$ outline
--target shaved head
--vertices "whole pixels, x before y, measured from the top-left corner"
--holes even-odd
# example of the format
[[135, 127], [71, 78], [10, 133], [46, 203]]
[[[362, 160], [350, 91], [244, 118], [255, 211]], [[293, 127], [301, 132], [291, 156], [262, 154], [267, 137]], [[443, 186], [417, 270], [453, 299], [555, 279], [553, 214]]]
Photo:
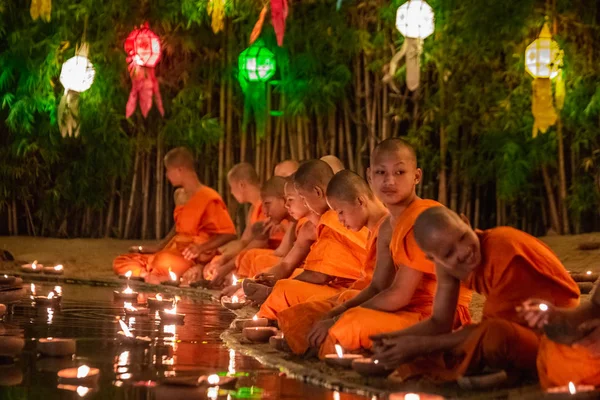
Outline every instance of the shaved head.
[[333, 171], [329, 164], [321, 160], [310, 160], [300, 165], [300, 166], [294, 175], [294, 181], [297, 186], [301, 188], [305, 188], [320, 187], [325, 193], [327, 186], [334, 175]]
[[248, 163], [241, 163], [234, 165], [228, 173], [228, 178], [229, 182], [238, 182], [243, 181], [251, 185], [256, 186], [260, 185], [260, 180], [256, 171], [252, 165]]
[[265, 198], [266, 197], [274, 197], [285, 198], [284, 189], [287, 179], [279, 176], [275, 176], [265, 182], [261, 188], [261, 197]]
[[400, 152], [408, 153], [409, 159], [414, 160], [414, 165], [417, 166], [417, 157], [415, 148], [407, 141], [403, 139], [399, 138], [390, 138], [384, 140], [378, 144], [376, 146], [371, 154], [371, 163], [372, 165], [376, 163], [376, 160], [386, 155], [392, 154], [396, 154]]
[[374, 195], [368, 184], [364, 179], [354, 172], [349, 170], [343, 170], [335, 174], [335, 175], [328, 184], [326, 194], [328, 198], [333, 198], [340, 201], [352, 202], [361, 196], [365, 196], [369, 199], [374, 199]]
[[345, 169], [345, 167], [341, 160], [335, 156], [331, 155], [327, 155], [322, 157], [319, 159], [325, 162], [330, 166], [334, 173], [334, 174], [340, 171]]
[[195, 170], [195, 161], [192, 152], [188, 149], [184, 147], [178, 147], [173, 149], [172, 149], [165, 155], [164, 159], [164, 163], [167, 168], [173, 167], [174, 168], [185, 168], [191, 170]]
[[460, 217], [453, 211], [443, 206], [428, 208], [419, 215], [415, 222], [413, 230], [415, 239], [420, 248], [425, 251], [430, 249], [434, 243], [431, 243], [431, 239], [435, 237], [435, 233], [442, 232], [447, 229], [450, 225], [461, 221]]
[[274, 171], [274, 175], [282, 177], [288, 177], [296, 172], [299, 166], [298, 162], [294, 160], [284, 160], [275, 166]]

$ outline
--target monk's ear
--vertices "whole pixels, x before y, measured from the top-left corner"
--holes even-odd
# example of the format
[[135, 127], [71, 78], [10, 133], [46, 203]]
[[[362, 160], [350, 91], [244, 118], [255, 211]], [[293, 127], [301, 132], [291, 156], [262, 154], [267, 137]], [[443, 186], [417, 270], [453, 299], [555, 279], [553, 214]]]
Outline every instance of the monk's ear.
[[422, 170], [420, 168], [416, 168], [415, 175], [415, 184], [419, 184], [421, 182], [422, 176]]
[[324, 190], [320, 187], [318, 186], [314, 186], [313, 190], [318, 198], [326, 199], [326, 195]]
[[371, 169], [369, 166], [366, 171], [366, 173], [367, 181], [370, 186], [372, 185]]
[[469, 220], [465, 214], [461, 213], [460, 216], [461, 221], [465, 223], [470, 228], [472, 228]]

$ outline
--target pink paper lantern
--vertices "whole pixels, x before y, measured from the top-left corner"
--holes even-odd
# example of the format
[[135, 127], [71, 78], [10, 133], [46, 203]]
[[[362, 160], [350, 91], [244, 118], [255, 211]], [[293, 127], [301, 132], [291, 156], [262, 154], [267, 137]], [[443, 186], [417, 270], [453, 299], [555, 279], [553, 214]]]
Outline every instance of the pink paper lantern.
[[144, 25], [137, 29], [134, 29], [129, 35], [125, 41], [124, 46], [125, 51], [127, 54], [127, 59], [128, 63], [135, 62], [136, 65], [146, 67], [155, 67], [160, 60], [161, 56], [161, 46], [160, 39], [149, 27], [147, 21]]

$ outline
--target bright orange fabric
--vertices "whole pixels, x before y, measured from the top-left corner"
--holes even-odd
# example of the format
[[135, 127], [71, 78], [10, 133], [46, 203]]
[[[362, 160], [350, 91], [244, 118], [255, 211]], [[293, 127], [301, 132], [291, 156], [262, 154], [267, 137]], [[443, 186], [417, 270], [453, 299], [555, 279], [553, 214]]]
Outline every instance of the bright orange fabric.
[[380, 226], [387, 217], [387, 215], [380, 220], [369, 234], [367, 244], [367, 256], [362, 273], [362, 278], [357, 281], [348, 289], [333, 297], [325, 296], [318, 294], [309, 298], [306, 302], [295, 305], [278, 313], [277, 317], [280, 329], [282, 330], [291, 349], [297, 354], [302, 354], [309, 348], [307, 337], [314, 324], [322, 318], [327, 313], [339, 305], [353, 298], [363, 289], [370, 284], [376, 263], [377, 241]]
[[558, 386], [566, 386], [570, 381], [577, 385], [591, 385], [596, 386], [600, 385], [600, 358], [594, 357], [586, 348], [574, 348], [570, 346], [557, 343], [552, 341], [545, 336], [540, 339], [540, 345], [537, 360], [537, 368], [541, 386], [545, 389]]
[[270, 249], [251, 249], [242, 253], [236, 257], [236, 276], [241, 277], [252, 277], [271, 268], [281, 261], [280, 257], [274, 255], [274, 250]]
[[[153, 254], [140, 254], [132, 253], [119, 256], [112, 262], [115, 273], [122, 275], [131, 270], [134, 276], [139, 276], [144, 271], [159, 276], [168, 276], [169, 267], [179, 277], [194, 264], [182, 257], [181, 252], [192, 243], [203, 244], [217, 234], [235, 234], [235, 227], [230, 217], [224, 202], [218, 193], [208, 186], [202, 186], [186, 204], [176, 206], [174, 212], [176, 234], [160, 252]], [[202, 254], [196, 261], [205, 263], [211, 260], [217, 252], [212, 252], [208, 254]]]
[[509, 374], [535, 371], [535, 361], [540, 337], [536, 333], [524, 326], [516, 311], [516, 307], [529, 298], [535, 298], [547, 301], [559, 307], [576, 307], [579, 301], [579, 288], [569, 275], [555, 254], [541, 241], [521, 231], [508, 227], [500, 227], [484, 231], [477, 231], [481, 245], [482, 264], [468, 277], [465, 284], [469, 288], [487, 297], [483, 312], [483, 322], [475, 328], [466, 341], [449, 352], [419, 359], [414, 362], [401, 366], [395, 373], [402, 379], [425, 374], [439, 380], [452, 380], [474, 369], [480, 369], [487, 365], [506, 369]]
[[266, 219], [266, 217], [263, 211], [262, 201], [258, 201], [258, 202], [252, 204], [249, 211], [248, 218], [248, 222], [249, 226], [253, 225], [257, 222], [262, 221]]

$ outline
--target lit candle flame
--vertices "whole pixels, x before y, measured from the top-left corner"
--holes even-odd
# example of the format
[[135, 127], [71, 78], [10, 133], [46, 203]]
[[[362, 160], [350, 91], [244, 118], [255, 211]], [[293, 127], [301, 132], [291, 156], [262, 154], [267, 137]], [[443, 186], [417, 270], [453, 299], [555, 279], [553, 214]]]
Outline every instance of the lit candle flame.
[[142, 252], [142, 246], [138, 246], [138, 251], [141, 252]]
[[239, 301], [238, 297], [234, 295], [231, 299], [231, 302], [234, 303], [238, 303]]
[[52, 291], [50, 292], [49, 293], [47, 297], [49, 299], [53, 299], [55, 296], [54, 292]]
[[549, 308], [547, 304], [542, 303], [539, 305], [539, 309], [544, 312], [547, 311], [548, 311]]
[[167, 309], [163, 310], [166, 311], [164, 312], [170, 314], [175, 315], [177, 311], [177, 305], [175, 304], [172, 309]]
[[5, 273], [4, 278], [8, 278], [8, 274], [7, 276]]
[[90, 389], [87, 387], [82, 386], [78, 386], [76, 390], [77, 394], [81, 397], [83, 397], [87, 395], [89, 393]]
[[207, 382], [211, 385], [217, 385], [220, 381], [220, 379], [218, 375], [214, 374], [209, 376], [208, 375]]
[[570, 394], [573, 395], [577, 393], [577, 391], [575, 386], [573, 382], [569, 382], [568, 387]]
[[54, 270], [56, 271], [60, 271], [64, 269], [63, 265], [59, 264], [59, 265], [54, 266]]
[[132, 294], [133, 292], [133, 291], [128, 285], [127, 288], [122, 292], [125, 294]]
[[31, 286], [30, 285], [32, 295], [35, 295], [36, 293], [36, 289], [35, 284], [32, 283]]
[[133, 312], [137, 311], [137, 308], [133, 307], [131, 302], [124, 302], [124, 308], [129, 311], [133, 311]]
[[232, 273], [232, 284], [233, 286], [237, 286], [237, 278], [234, 273], [233, 275]]
[[405, 395], [404, 399], [407, 400], [421, 400], [420, 395], [419, 395], [415, 393], [409, 393]]
[[336, 390], [333, 394], [333, 399], [336, 400], [340, 400], [340, 393], [337, 391]]
[[83, 378], [87, 377], [90, 371], [90, 369], [88, 366], [84, 365], [82, 366], [80, 366], [77, 370], [77, 378]]
[[592, 273], [592, 271], [587, 271], [586, 273], [587, 275], [591, 275]]
[[257, 321], [258, 320], [258, 316], [255, 314], [252, 319], [253, 321]]
[[379, 360], [374, 360], [374, 364], [377, 364], [375, 365], [379, 364]]
[[335, 344], [335, 349], [337, 354], [339, 358], [342, 358], [344, 354], [342, 347], [338, 344]]
[[171, 268], [169, 268], [169, 275], [171, 280], [173, 281], [177, 281], [177, 275], [171, 271]]
[[58, 295], [56, 296], [61, 296], [62, 294], [62, 290], [61, 286], [55, 286], [54, 288], [54, 292]]
[[123, 332], [126, 337], [133, 337], [133, 335], [125, 323], [120, 319], [118, 321]]
[[37, 267], [37, 262], [39, 261], [35, 260], [31, 265], [31, 267], [34, 271]]
[[125, 277], [128, 279], [130, 279], [131, 275], [132, 277], [132, 272], [131, 270], [125, 273]]
[[160, 293], [156, 295], [155, 298], [156, 300], [161, 301], [163, 300], [162, 296]]

